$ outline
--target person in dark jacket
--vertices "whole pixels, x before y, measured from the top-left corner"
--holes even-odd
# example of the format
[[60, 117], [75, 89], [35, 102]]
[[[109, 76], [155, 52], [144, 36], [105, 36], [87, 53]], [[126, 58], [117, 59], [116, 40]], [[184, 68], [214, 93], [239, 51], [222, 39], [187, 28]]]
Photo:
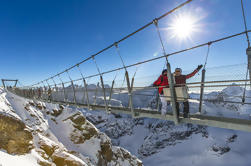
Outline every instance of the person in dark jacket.
[[[166, 110], [167, 102], [164, 96], [163, 95], [163, 88], [167, 88], [169, 87], [167, 73], [167, 69], [163, 70], [161, 75], [159, 77], [153, 84], [153, 86], [160, 86], [158, 89], [159, 92], [162, 105], [162, 108], [161, 113], [164, 114], [166, 113]], [[176, 68], [175, 70], [174, 77], [175, 78], [174, 81], [175, 81], [174, 83], [175, 85], [173, 86], [178, 87], [185, 86], [186, 82], [186, 80], [192, 77], [201, 69], [203, 65], [198, 65], [198, 67], [191, 73], [186, 75], [182, 75], [182, 71], [180, 68]], [[184, 108], [184, 114], [183, 114], [185, 118], [187, 118], [189, 113], [189, 105], [188, 101], [184, 101], [186, 102], [183, 102]], [[178, 110], [178, 116], [179, 114], [179, 104], [177, 101], [176, 105], [176, 109]]]
[[[175, 71], [174, 75], [175, 77], [175, 87], [179, 87], [186, 86], [186, 80], [192, 77], [197, 73], [198, 73], [200, 69], [201, 69], [203, 65], [198, 65], [198, 67], [191, 73], [186, 75], [182, 75], [182, 70], [180, 68], [176, 68]], [[188, 118], [189, 110], [189, 103], [186, 99], [183, 103], [184, 106], [183, 115], [184, 118]], [[178, 116], [179, 114], [179, 104], [180, 103], [176, 102], [176, 108], [178, 111]]]

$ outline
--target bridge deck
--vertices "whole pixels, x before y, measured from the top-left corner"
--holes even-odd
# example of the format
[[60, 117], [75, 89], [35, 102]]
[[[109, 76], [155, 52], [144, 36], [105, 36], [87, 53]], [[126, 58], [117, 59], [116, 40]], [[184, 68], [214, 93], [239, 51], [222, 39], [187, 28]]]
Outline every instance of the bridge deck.
[[[190, 118], [186, 118], [180, 117], [180, 123], [189, 123], [193, 124], [209, 126], [222, 128], [229, 129], [251, 132], [251, 120], [222, 117], [212, 116], [197, 114], [194, 114], [190, 115]], [[168, 113], [165, 115], [161, 115], [160, 112], [155, 111], [151, 110], [141, 109], [134, 109], [135, 115], [136, 113], [136, 118], [144, 117], [160, 119], [174, 121], [175, 119], [172, 114], [173, 113]], [[131, 116], [131, 112], [130, 108], [124, 107], [108, 106], [110, 112], [115, 114], [117, 113], [130, 114]], [[82, 108], [87, 108], [88, 110], [88, 105], [86, 104], [81, 104], [70, 102], [55, 101], [51, 101], [51, 103], [57, 104], [68, 105], [74, 106]], [[105, 111], [105, 105], [90, 105], [90, 109], [93, 110], [100, 110]]]

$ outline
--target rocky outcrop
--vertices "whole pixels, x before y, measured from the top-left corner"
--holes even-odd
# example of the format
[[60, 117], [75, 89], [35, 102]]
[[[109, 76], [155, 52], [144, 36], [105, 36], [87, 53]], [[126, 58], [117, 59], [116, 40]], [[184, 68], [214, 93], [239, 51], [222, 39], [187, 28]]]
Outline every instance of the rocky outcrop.
[[40, 150], [37, 150], [39, 154], [43, 157], [44, 160], [39, 160], [38, 163], [43, 166], [51, 165], [55, 164], [58, 166], [64, 166], [62, 165], [71, 166], [81, 166], [85, 165], [83, 162], [76, 160], [76, 157], [66, 150], [59, 146], [55, 144], [49, 144], [49, 143], [45, 141], [41, 141], [40, 143], [39, 141], [39, 146]]
[[63, 120], [63, 121], [67, 122], [73, 126], [74, 128], [71, 133], [70, 136], [71, 141], [75, 144], [79, 144], [85, 146], [86, 144], [90, 144], [94, 143], [92, 147], [96, 147], [97, 150], [93, 149], [94, 153], [92, 157], [93, 160], [95, 165], [102, 166], [111, 166], [115, 165], [122, 166], [123, 164], [127, 165], [136, 166], [141, 166], [142, 162], [132, 155], [127, 151], [126, 150], [119, 147], [113, 146], [110, 139], [105, 134], [98, 131], [95, 126], [88, 121], [83, 115], [83, 114], [79, 112], [75, 114]]
[[3, 115], [0, 114], [0, 149], [3, 149], [7, 151], [8, 153], [13, 154], [17, 154], [19, 155], [27, 153], [32, 149], [32, 140], [33, 138], [31, 132], [26, 128], [24, 123], [21, 121], [15, 118], [9, 116]]

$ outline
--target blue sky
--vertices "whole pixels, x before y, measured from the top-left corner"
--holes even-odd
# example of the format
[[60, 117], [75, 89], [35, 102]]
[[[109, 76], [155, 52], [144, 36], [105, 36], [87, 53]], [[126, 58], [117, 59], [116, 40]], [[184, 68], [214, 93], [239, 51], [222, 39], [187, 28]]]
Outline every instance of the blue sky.
[[[108, 0], [104, 1], [96, 0], [21, 0], [14, 0], [12, 1], [0, 1], [0, 78], [17, 78], [24, 84], [28, 85], [49, 77], [55, 74], [95, 53], [125, 36], [145, 24], [186, 0], [125, 0]], [[195, 0], [183, 8], [161, 20], [159, 23], [167, 54], [175, 51], [229, 35], [244, 31], [240, 2], [240, 0]], [[161, 49], [155, 27], [152, 26], [120, 44], [120, 51], [127, 65], [143, 60], [149, 59], [155, 56], [161, 56]], [[208, 62], [208, 67], [229, 65], [246, 63], [246, 59], [245, 50], [247, 46], [245, 35], [239, 37], [215, 44], [210, 51]], [[191, 40], [180, 40], [176, 38], [171, 38], [172, 32], [167, 29], [178, 14], [185, 15], [189, 14], [198, 19], [197, 23], [199, 31], [191, 33]], [[206, 51], [206, 47], [205, 47], [170, 57], [172, 68], [181, 67], [185, 70], [190, 71], [198, 65], [204, 63]], [[113, 68], [122, 66], [114, 48], [97, 56], [97, 62], [103, 72]], [[138, 68], [137, 76], [145, 76], [158, 75], [161, 71], [165, 62], [164, 59], [156, 62], [143, 65]], [[85, 76], [98, 73], [92, 61], [82, 64], [81, 69]], [[248, 29], [251, 29], [251, 1], [244, 0], [248, 25]], [[76, 69], [70, 71], [73, 79], [81, 77]], [[109, 76], [105, 76], [105, 80], [112, 80], [114, 73]], [[132, 73], [137, 69], [133, 68], [129, 71]], [[62, 76], [63, 80], [67, 80], [66, 76]]]

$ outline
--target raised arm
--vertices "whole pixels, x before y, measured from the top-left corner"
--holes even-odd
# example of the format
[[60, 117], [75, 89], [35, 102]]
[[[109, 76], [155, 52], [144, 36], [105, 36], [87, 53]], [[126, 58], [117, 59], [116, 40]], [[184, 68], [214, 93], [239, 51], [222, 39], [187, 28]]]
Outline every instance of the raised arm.
[[194, 76], [203, 66], [204, 65], [198, 65], [198, 67], [191, 73], [187, 75], [186, 74], [186, 79], [188, 79]]

